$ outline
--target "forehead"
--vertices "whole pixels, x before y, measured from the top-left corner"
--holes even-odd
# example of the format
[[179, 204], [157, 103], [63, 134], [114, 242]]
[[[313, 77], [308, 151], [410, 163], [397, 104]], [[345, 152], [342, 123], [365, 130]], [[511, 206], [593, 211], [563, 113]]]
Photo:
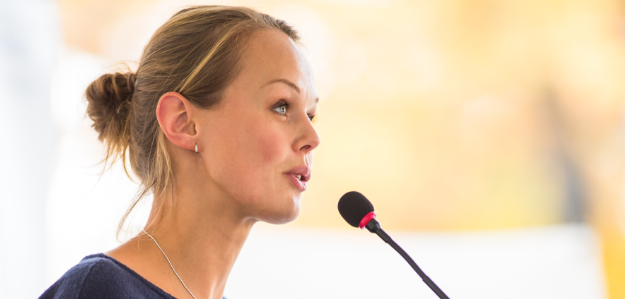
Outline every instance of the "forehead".
[[285, 79], [294, 83], [304, 91], [316, 96], [311, 68], [299, 47], [284, 33], [275, 29], [267, 29], [256, 32], [252, 35], [241, 59], [241, 64], [242, 68], [238, 78], [247, 81], [246, 83], [260, 87], [269, 81], [279, 79]]

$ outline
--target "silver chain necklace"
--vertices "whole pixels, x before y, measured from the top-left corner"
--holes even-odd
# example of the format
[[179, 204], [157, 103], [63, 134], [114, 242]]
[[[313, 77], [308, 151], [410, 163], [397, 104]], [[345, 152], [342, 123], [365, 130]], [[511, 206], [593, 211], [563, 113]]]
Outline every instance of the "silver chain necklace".
[[168, 257], [163, 250], [159, 244], [155, 239], [154, 237], [153, 237], [143, 229], [142, 229], [144, 233], [152, 239], [163, 254], [167, 260], [170, 266], [174, 273], [180, 281], [184, 287], [194, 299], [196, 299], [196, 298], [185, 284], [176, 271], [173, 266]]

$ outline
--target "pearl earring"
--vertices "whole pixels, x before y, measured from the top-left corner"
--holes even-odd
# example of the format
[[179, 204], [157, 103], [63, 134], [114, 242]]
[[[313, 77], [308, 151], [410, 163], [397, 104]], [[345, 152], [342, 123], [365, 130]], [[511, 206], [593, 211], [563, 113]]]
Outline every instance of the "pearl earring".
[[195, 147], [195, 152], [197, 155], [198, 151], [198, 147], [196, 142]]

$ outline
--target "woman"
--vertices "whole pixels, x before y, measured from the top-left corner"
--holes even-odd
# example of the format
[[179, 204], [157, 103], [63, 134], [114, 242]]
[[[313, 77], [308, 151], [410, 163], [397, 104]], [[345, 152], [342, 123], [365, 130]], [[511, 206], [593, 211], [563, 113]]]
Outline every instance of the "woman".
[[284, 22], [247, 8], [215, 6], [197, 6], [180, 11], [158, 30], [145, 48], [136, 74], [105, 74], [87, 88], [88, 113], [100, 138], [107, 146], [107, 159], [114, 160], [128, 156], [132, 170], [141, 180], [142, 188], [120, 225], [140, 199], [150, 192], [154, 195], [151, 213], [143, 232], [110, 252], [86, 257], [46, 291], [41, 298], [222, 298], [228, 275], [253, 225], [258, 221], [285, 223], [298, 217], [301, 195], [311, 174], [312, 152], [319, 144], [320, 140], [311, 122], [315, 114], [318, 100], [310, 67], [297, 45], [298, 34]]

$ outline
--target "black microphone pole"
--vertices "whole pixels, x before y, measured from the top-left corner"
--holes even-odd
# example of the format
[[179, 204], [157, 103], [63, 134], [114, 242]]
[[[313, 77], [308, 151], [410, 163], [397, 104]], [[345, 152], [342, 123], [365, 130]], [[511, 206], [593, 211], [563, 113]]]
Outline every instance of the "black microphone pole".
[[380, 223], [373, 217], [365, 226], [370, 232], [375, 233], [383, 240], [399, 253], [417, 273], [422, 279], [425, 283], [439, 298], [444, 299], [449, 299], [449, 297], [427, 276], [407, 253], [382, 229]]
[[441, 299], [449, 299], [449, 297], [426, 275], [412, 259], [381, 227], [379, 222], [375, 219], [376, 215], [372, 204], [365, 196], [360, 193], [355, 191], [351, 191], [343, 195], [339, 200], [338, 207], [339, 212], [349, 225], [363, 229], [367, 228], [370, 232], [375, 233], [383, 240], [387, 243], [401, 255], [417, 273], [433, 292]]

